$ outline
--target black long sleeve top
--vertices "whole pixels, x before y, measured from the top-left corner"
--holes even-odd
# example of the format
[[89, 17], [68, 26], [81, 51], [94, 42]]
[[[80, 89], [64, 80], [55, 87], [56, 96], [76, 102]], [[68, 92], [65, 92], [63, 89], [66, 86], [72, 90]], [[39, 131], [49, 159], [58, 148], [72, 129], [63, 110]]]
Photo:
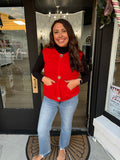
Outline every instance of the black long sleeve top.
[[[42, 52], [38, 57], [38, 58], [33, 69], [32, 73], [34, 77], [38, 79], [38, 80], [42, 82], [42, 80], [43, 76], [44, 76], [41, 72], [44, 67], [44, 63], [43, 54]], [[89, 70], [87, 66], [86, 60], [84, 54], [83, 55], [81, 60], [82, 62], [84, 67], [84, 71], [80, 73], [81, 75], [81, 79], [83, 80], [82, 84], [88, 81], [89, 79]], [[62, 54], [66, 54], [64, 53], [68, 52], [68, 47], [60, 47], [56, 45], [55, 46], [55, 47], [58, 52], [58, 53]]]

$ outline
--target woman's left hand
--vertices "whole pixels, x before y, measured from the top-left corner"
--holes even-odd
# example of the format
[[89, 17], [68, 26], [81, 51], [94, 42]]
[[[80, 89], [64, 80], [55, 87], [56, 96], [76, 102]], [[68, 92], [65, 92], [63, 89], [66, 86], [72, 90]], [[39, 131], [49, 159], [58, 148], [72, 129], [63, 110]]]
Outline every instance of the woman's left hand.
[[79, 78], [79, 79], [67, 80], [64, 81], [69, 84], [66, 85], [68, 86], [67, 87], [71, 90], [78, 86], [79, 84], [80, 86], [80, 79], [81, 81], [83, 80]]

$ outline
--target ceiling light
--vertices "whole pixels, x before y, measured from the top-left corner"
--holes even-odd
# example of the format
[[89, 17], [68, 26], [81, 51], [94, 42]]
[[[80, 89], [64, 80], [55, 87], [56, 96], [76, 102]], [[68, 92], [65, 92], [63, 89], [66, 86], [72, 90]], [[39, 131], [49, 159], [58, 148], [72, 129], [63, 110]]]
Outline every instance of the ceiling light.
[[12, 21], [15, 23], [19, 25], [25, 25], [25, 22], [21, 21]]
[[51, 12], [49, 12], [48, 17], [51, 17]]

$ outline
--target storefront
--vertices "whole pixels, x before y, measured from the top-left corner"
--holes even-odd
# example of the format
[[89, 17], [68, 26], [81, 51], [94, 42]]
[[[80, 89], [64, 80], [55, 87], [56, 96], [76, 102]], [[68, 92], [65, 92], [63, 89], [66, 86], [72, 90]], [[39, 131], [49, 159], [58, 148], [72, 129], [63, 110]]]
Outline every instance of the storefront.
[[[104, 82], [101, 87], [100, 89], [101, 91], [103, 87], [104, 89], [104, 93], [103, 91], [100, 92], [101, 94], [98, 99], [99, 112], [97, 113], [101, 113], [103, 114], [99, 114], [96, 118], [95, 117], [93, 122], [94, 128], [94, 135], [95, 137], [104, 147], [116, 160], [119, 160], [120, 158], [119, 149], [120, 151], [120, 73], [119, 75], [120, 69], [120, 51], [119, 53], [120, 42], [119, 44], [120, 39], [119, 28], [117, 20], [115, 18], [114, 24], [110, 26], [113, 28], [113, 33], [111, 37], [112, 38], [108, 37], [112, 32], [110, 33], [108, 29], [106, 37], [107, 36], [108, 40], [111, 40], [112, 43], [110, 44], [112, 45], [104, 47], [106, 48], [106, 49], [104, 53], [104, 57], [107, 56], [108, 59], [109, 57], [109, 64], [101, 64], [105, 66], [102, 67], [108, 67], [107, 71], [107, 73], [105, 68], [101, 68], [103, 69], [101, 72], [102, 77], [101, 77]], [[101, 97], [104, 97], [104, 106], [103, 111], [99, 111], [103, 109], [102, 108]], [[111, 46], [111, 48], [108, 55], [105, 54], [107, 54], [108, 47], [110, 48], [110, 46]], [[105, 78], [107, 83], [107, 85], [103, 85], [105, 84]], [[105, 29], [106, 28], [102, 29], [105, 30]], [[107, 45], [106, 42], [105, 45]], [[106, 77], [107, 75], [107, 79]]]
[[[91, 66], [91, 33], [92, 27], [91, 23], [92, 19], [92, 5], [88, 10], [87, 14], [91, 14], [85, 18], [86, 14], [82, 8], [74, 11], [76, 13], [62, 13], [56, 14], [56, 6], [55, 9], [55, 14], [51, 14], [46, 11], [47, 14], [40, 13], [38, 5], [34, 0], [30, 2], [25, 1], [22, 4], [22, 2], [16, 6], [12, 4], [5, 3], [0, 9], [0, 19], [1, 23], [0, 34], [0, 87], [1, 91], [0, 102], [0, 119], [2, 123], [0, 123], [1, 133], [36, 133], [39, 111], [41, 106], [41, 102], [43, 97], [43, 85], [38, 82], [31, 74], [32, 70], [37, 58], [45, 44], [49, 42], [49, 33], [51, 25], [55, 19], [55, 16], [60, 16], [60, 17], [68, 19], [73, 26], [76, 35], [79, 40], [79, 45], [86, 55], [88, 65]], [[88, 131], [87, 123], [88, 125], [88, 113], [89, 87], [89, 83], [80, 86], [79, 102], [73, 121], [73, 129], [77, 130], [81, 130]], [[58, 113], [53, 124], [53, 130], [60, 130], [60, 117]]]
[[[50, 14], [46, 16], [38, 12], [35, 12], [35, 5], [34, 0], [29, 2], [25, 1], [17, 7], [10, 6], [13, 9], [21, 10], [21, 17], [14, 19], [14, 16], [9, 17], [2, 6], [0, 12], [1, 25], [0, 34], [0, 63], [1, 67], [0, 74], [1, 75], [0, 80], [1, 93], [0, 100], [0, 127], [2, 133], [31, 133], [35, 133], [36, 131], [39, 112], [42, 99], [42, 86], [31, 74], [32, 69], [44, 43], [45, 43], [46, 33], [42, 28], [46, 29], [46, 25], [43, 19], [46, 19], [48, 25], [52, 18]], [[85, 54], [88, 59], [88, 64], [91, 72], [90, 81], [86, 86], [81, 87], [82, 93], [85, 95], [80, 94], [81, 99], [80, 104], [82, 103], [83, 107], [84, 116], [78, 110], [74, 120], [73, 121], [73, 125], [75, 129], [88, 131], [92, 136], [93, 134], [116, 159], [117, 159], [120, 141], [120, 78], [120, 41], [118, 24], [116, 20], [100, 30], [100, 20], [96, 16], [96, 6], [94, 1], [93, 6], [92, 24], [88, 25], [79, 24], [79, 26], [76, 30], [76, 36], [81, 37], [82, 44], [81, 45], [81, 49], [86, 53], [88, 48], [89, 54]], [[5, 22], [7, 27], [13, 23], [14, 25], [14, 30], [10, 28], [4, 28]], [[84, 13], [77, 13], [77, 18], [83, 17]], [[114, 145], [115, 141], [118, 142], [114, 150], [110, 147]], [[54, 128], [60, 129], [60, 125], [57, 126], [54, 122]], [[69, 15], [76, 21], [78, 21], [74, 15]], [[72, 19], [68, 19], [73, 23], [75, 28], [75, 23]], [[12, 9], [11, 16], [14, 13]], [[76, 123], [75, 119], [79, 119]], [[113, 142], [109, 140], [113, 138]], [[57, 121], [59, 118], [56, 118], [56, 123]], [[108, 139], [103, 137], [109, 137]], [[85, 103], [83, 103], [83, 99]]]
[[93, 120], [92, 117], [90, 121], [93, 125], [93, 130], [94, 130], [93, 134], [95, 137], [104, 147], [116, 160], [120, 159], [119, 149], [120, 151], [120, 94], [119, 96], [120, 87], [119, 80], [120, 82], [119, 65], [120, 65], [119, 40], [120, 35], [119, 32], [119, 22], [117, 16], [119, 15], [116, 15], [116, 17], [113, 22], [111, 22], [108, 26], [108, 24], [101, 28], [100, 18], [100, 16], [98, 20], [97, 18], [96, 29], [95, 52], [94, 61], [92, 85], [97, 87], [93, 89], [92, 88], [91, 109], [91, 116], [93, 113]]

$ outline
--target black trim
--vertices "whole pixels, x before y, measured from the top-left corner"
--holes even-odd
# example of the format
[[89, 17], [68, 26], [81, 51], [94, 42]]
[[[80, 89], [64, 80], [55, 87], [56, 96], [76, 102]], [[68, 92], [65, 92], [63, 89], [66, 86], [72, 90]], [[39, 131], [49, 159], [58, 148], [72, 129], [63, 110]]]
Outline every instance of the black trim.
[[98, 89], [97, 85], [98, 87], [98, 76], [99, 70], [100, 56], [101, 48], [102, 38], [102, 34], [101, 30], [98, 29], [98, 27], [97, 25], [96, 31], [95, 46], [94, 60], [93, 65], [93, 70], [92, 81], [91, 94], [90, 113], [89, 127], [89, 131], [92, 136], [94, 131], [93, 122], [93, 118], [95, 117], [96, 109], [96, 102]]
[[0, 134], [13, 134], [22, 135], [20, 134], [24, 135], [35, 134], [37, 134], [37, 131], [33, 130], [23, 130], [9, 129], [2, 129], [2, 131], [0, 131]]
[[[35, 4], [34, 0], [29, 1], [25, 0], [24, 0], [25, 14], [26, 27], [27, 39], [29, 51], [30, 66], [31, 74], [33, 69], [33, 68], [36, 62], [36, 60], [38, 57], [38, 49], [37, 34], [36, 17], [35, 8]], [[35, 94], [33, 92], [33, 100], [36, 113], [36, 117], [38, 117], [39, 112], [41, 104], [41, 87], [39, 82], [38, 85], [38, 89], [39, 93]]]
[[15, 0], [17, 1], [13, 0], [15, 1], [11, 0], [1, 0], [0, 3], [0, 7], [19, 7], [23, 6], [23, 0]]
[[105, 105], [106, 97], [107, 86], [108, 80], [109, 68], [110, 62], [111, 50], [113, 34], [113, 23], [109, 24], [111, 25], [107, 25], [102, 29], [100, 29], [100, 26], [99, 19], [97, 19], [96, 31], [95, 48], [94, 58], [93, 69], [92, 83], [91, 92], [91, 102], [90, 107], [91, 105], [90, 112], [89, 130], [89, 132], [92, 136], [93, 135], [94, 129], [93, 123], [93, 119], [103, 114]]
[[[35, 133], [37, 132], [37, 128], [39, 112], [41, 104], [41, 98], [40, 85], [38, 82], [39, 88], [39, 93], [35, 94], [33, 94], [33, 98], [34, 108], [32, 109], [11, 109], [3, 108], [1, 98], [2, 100], [1, 95], [0, 93], [0, 131], [1, 129], [0, 133]], [[24, 1], [25, 18], [26, 24], [26, 28], [28, 47], [28, 51], [30, 63], [30, 71], [32, 71], [33, 66], [38, 56], [37, 36], [36, 19], [35, 11], [35, 7], [34, 0], [29, 1], [25, 0]], [[32, 34], [33, 33], [35, 34]]]
[[[3, 133], [8, 134], [19, 134], [17, 135], [22, 134], [27, 135], [25, 134], [29, 135], [27, 134], [33, 134], [37, 135], [37, 131], [34, 130], [36, 129], [31, 130], [27, 129], [29, 130], [25, 129], [27, 130], [23, 129], [25, 130], [14, 130], [8, 129], [10, 130], [7, 129], [5, 129], [1, 131], [0, 130], [0, 134], [5, 134]], [[72, 129], [71, 135], [77, 135], [84, 134], [89, 135], [88, 131], [86, 130], [87, 131], [83, 131], [79, 129], [75, 130], [77, 129]], [[54, 135], [59, 136], [60, 134], [60, 129], [54, 130], [56, 129], [53, 129], [50, 131], [50, 135], [53, 136]]]
[[[72, 129], [71, 135], [79, 135], [84, 134], [89, 135], [87, 131], [83, 131], [79, 129], [80, 130]], [[59, 136], [60, 134], [60, 129], [56, 130], [51, 130], [50, 133], [51, 136]]]
[[0, 109], [3, 109], [3, 103], [2, 98], [1, 87], [0, 89]]
[[105, 111], [104, 111], [103, 115], [106, 117], [114, 123], [120, 127], [120, 120], [115, 117], [109, 113]]

